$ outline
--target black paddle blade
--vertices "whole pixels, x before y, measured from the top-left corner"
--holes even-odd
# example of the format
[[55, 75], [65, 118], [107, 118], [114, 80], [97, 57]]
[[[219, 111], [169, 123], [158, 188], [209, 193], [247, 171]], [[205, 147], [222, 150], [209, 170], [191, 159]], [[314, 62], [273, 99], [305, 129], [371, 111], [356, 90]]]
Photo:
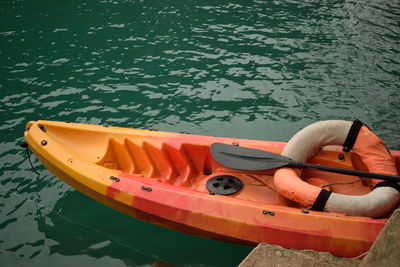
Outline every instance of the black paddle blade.
[[234, 169], [254, 171], [259, 170], [265, 170], [288, 166], [292, 161], [291, 159], [274, 153], [262, 150], [242, 147], [238, 146], [229, 145], [221, 143], [213, 143], [210, 148], [211, 154], [216, 161], [223, 166]]

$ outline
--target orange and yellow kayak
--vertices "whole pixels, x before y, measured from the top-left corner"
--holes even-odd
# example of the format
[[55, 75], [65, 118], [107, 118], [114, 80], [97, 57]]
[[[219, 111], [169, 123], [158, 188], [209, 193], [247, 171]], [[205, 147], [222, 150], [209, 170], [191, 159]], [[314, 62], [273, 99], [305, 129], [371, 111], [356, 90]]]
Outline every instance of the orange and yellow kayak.
[[[280, 142], [238, 139], [123, 128], [74, 123], [47, 121], [32, 121], [26, 124], [25, 138], [30, 148], [42, 163], [55, 175], [73, 187], [97, 201], [133, 217], [170, 229], [213, 239], [250, 245], [255, 245], [263, 242], [282, 246], [286, 248], [307, 249], [329, 252], [337, 256], [348, 257], [355, 257], [367, 252], [386, 222], [386, 218], [376, 219], [365, 217], [348, 216], [344, 214], [314, 211], [305, 209], [279, 195], [272, 180], [275, 170], [255, 171], [244, 171], [229, 169], [218, 164], [210, 155], [210, 145], [216, 142], [230, 144], [236, 143], [241, 146], [260, 149], [280, 154], [286, 143]], [[355, 169], [350, 152], [343, 152], [339, 147], [329, 146], [321, 150], [308, 161], [312, 163], [350, 169]], [[329, 183], [355, 181], [357, 177], [324, 172], [317, 170], [303, 170], [302, 179], [318, 176]], [[361, 181], [350, 185], [334, 184], [330, 186], [332, 191], [344, 194], [363, 195], [372, 190]], [[392, 151], [397, 167], [400, 167], [400, 151]], [[210, 190], [210, 183], [219, 190]]]

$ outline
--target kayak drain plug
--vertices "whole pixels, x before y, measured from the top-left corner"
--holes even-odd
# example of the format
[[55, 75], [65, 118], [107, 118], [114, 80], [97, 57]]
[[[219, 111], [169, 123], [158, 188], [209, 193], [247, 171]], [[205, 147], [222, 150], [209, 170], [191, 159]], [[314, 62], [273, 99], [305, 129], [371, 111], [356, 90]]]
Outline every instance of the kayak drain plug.
[[147, 190], [149, 192], [153, 191], [152, 190], [152, 188], [144, 186], [142, 186], [141, 189], [143, 190]]
[[120, 179], [114, 176], [110, 176], [111, 181], [112, 180], [116, 180], [114, 181], [118, 182], [120, 181]]
[[263, 210], [263, 214], [265, 215], [270, 214], [268, 215], [274, 216], [275, 214], [275, 213], [271, 211]]

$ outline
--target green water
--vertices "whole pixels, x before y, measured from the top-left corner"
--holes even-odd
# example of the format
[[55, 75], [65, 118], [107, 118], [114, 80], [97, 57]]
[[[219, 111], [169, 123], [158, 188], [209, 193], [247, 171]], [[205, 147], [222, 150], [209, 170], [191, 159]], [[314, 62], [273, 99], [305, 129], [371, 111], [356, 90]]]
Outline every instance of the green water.
[[208, 240], [175, 232], [147, 224], [114, 211], [84, 196], [55, 177], [32, 155], [32, 161], [40, 176], [32, 172], [24, 150], [17, 146], [23, 141], [24, 125], [31, 120], [45, 119], [186, 132], [207, 135], [286, 141], [302, 127], [318, 120], [359, 118], [369, 125], [392, 149], [400, 149], [399, 103], [400, 57], [400, 2], [391, 0], [343, 1], [199, 1], [195, 0], [157, 1], [22, 1], [0, 1], [0, 186], [0, 262], [5, 266], [148, 266], [160, 260], [179, 266], [236, 266], [252, 249], [248, 247]]

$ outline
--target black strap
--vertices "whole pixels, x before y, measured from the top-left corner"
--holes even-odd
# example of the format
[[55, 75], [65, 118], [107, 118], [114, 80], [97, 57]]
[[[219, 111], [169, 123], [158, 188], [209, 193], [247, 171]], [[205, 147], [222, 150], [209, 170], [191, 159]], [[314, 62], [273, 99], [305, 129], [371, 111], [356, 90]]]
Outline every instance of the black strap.
[[374, 186], [374, 189], [380, 187], [391, 187], [395, 189], [400, 193], [400, 185], [394, 182], [390, 182], [386, 181], [387, 182], [380, 182]]
[[317, 211], [323, 211], [327, 201], [329, 198], [332, 192], [324, 189], [322, 189], [314, 203], [311, 209]]
[[359, 132], [361, 128], [364, 124], [359, 120], [358, 119], [354, 119], [351, 127], [345, 141], [343, 145], [344, 148], [343, 149], [344, 152], [349, 152], [353, 147]]

